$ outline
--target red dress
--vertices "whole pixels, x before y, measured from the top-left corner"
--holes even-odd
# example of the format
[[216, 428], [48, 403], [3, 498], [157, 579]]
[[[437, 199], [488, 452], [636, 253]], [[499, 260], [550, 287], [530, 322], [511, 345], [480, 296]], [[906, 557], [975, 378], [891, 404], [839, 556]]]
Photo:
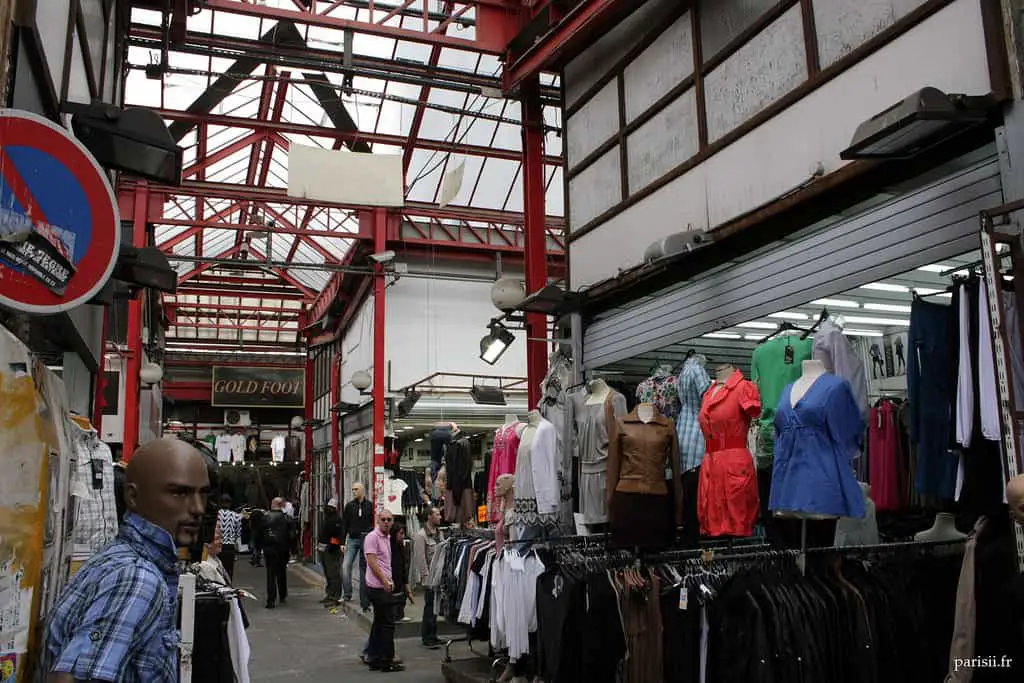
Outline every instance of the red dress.
[[698, 516], [702, 534], [713, 536], [727, 536], [748, 537], [753, 535], [759, 512], [759, 501], [756, 472], [752, 455], [747, 446], [747, 437], [751, 421], [760, 415], [762, 406], [758, 388], [737, 369], [724, 384], [716, 381], [704, 394], [699, 416], [700, 425], [705, 438], [707, 452], [701, 467], [698, 494]]
[[499, 502], [495, 497], [495, 489], [497, 478], [505, 474], [515, 474], [517, 454], [520, 442], [520, 437], [517, 430], [522, 424], [517, 422], [499, 427], [495, 434], [490, 470], [488, 474], [487, 496], [488, 520], [495, 525], [502, 517], [502, 512], [499, 508]]

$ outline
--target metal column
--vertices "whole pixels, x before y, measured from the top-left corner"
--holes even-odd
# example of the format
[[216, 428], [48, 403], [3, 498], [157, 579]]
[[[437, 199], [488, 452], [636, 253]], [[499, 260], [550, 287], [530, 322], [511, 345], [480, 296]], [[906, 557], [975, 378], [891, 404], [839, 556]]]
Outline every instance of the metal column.
[[305, 518], [303, 522], [303, 532], [302, 545], [303, 557], [308, 558], [312, 557], [313, 544], [312, 531], [315, 527], [314, 519], [317, 513], [315, 502], [315, 489], [313, 485], [312, 468], [313, 453], [312, 444], [312, 429], [311, 422], [314, 418], [314, 362], [307, 343], [307, 353], [305, 367], [305, 406], [304, 417], [306, 424], [303, 429], [304, 437], [304, 446], [302, 450], [303, 464], [303, 479], [306, 486], [306, 503]]
[[109, 337], [110, 321], [110, 312], [109, 307], [105, 307], [103, 311], [101, 346], [101, 353], [97, 360], [98, 366], [95, 380], [93, 384], [94, 390], [92, 424], [97, 433], [102, 434], [102, 422], [105, 405], [106, 370], [106, 342]]
[[[140, 406], [139, 407], [140, 377], [143, 350], [142, 345], [142, 323], [144, 290], [140, 290], [133, 299], [128, 302], [127, 335], [127, 351], [124, 382], [125, 390], [124, 406], [123, 459], [128, 462], [139, 440]], [[133, 244], [137, 247], [144, 247], [146, 243], [146, 226], [149, 197], [148, 184], [141, 182], [135, 187], [133, 211]]]
[[[522, 115], [524, 198], [524, 246], [526, 291], [531, 294], [543, 288], [547, 283], [547, 267], [545, 215], [544, 150], [543, 108], [539, 95], [539, 81], [535, 75], [522, 90]], [[547, 371], [547, 344], [544, 340], [547, 336], [547, 320], [544, 314], [530, 313], [526, 315], [528, 400], [531, 407], [537, 406], [541, 397], [541, 383]]]
[[333, 479], [333, 494], [341, 499], [341, 436], [340, 432], [341, 420], [337, 407], [341, 399], [340, 372], [342, 358], [340, 352], [333, 357], [331, 365], [331, 432], [330, 437], [331, 459], [334, 468]]
[[[385, 304], [386, 278], [383, 263], [375, 263], [374, 285], [373, 364], [372, 391], [373, 409], [372, 438], [373, 450], [372, 457], [374, 490], [372, 495], [375, 508], [383, 503], [383, 499], [378, 500], [378, 490], [383, 488], [386, 383], [385, 375], [386, 363], [386, 309]], [[374, 248], [375, 253], [386, 251], [387, 226], [388, 214], [384, 208], [375, 208], [372, 215]]]

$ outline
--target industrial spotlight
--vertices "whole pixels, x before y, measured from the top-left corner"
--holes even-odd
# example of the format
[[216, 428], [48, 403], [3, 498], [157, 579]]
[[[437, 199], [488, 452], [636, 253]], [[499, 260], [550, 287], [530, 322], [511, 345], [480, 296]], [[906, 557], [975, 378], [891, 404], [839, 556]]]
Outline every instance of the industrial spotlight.
[[383, 264], [388, 263], [394, 260], [396, 256], [396, 252], [393, 250], [384, 250], [386, 251], [374, 253], [369, 256], [370, 259], [379, 264]]
[[859, 125], [848, 148], [839, 154], [842, 160], [867, 159], [907, 159], [919, 154], [987, 120], [991, 100], [984, 96], [949, 95], [934, 87], [926, 87]]
[[502, 406], [506, 405], [506, 400], [505, 395], [501, 387], [494, 386], [480, 385], [474, 383], [469, 391], [474, 403], [481, 405], [493, 405]]
[[480, 346], [480, 359], [490, 365], [494, 365], [507, 349], [515, 340], [515, 335], [498, 322], [492, 322], [489, 326], [489, 333], [481, 339]]

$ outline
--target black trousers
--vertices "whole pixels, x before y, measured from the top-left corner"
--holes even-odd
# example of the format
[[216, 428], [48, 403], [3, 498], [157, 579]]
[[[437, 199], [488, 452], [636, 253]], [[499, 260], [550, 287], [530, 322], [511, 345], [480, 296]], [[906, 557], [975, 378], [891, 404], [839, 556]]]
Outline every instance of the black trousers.
[[374, 664], [390, 664], [394, 659], [395, 653], [394, 644], [395, 622], [395, 610], [393, 597], [389, 590], [378, 588], [367, 588], [367, 594], [373, 608], [373, 619], [370, 632], [368, 660]]
[[435, 594], [432, 588], [426, 588], [424, 592], [423, 603], [423, 612], [421, 626], [421, 639], [423, 643], [427, 644], [435, 642], [438, 638], [437, 618], [434, 604]]
[[267, 603], [271, 605], [275, 604], [279, 597], [281, 601], [286, 600], [288, 595], [287, 576], [287, 568], [289, 557], [288, 549], [264, 548], [264, 560], [266, 569], [267, 591]]
[[218, 557], [229, 577], [233, 582], [234, 574], [234, 570], [237, 553], [237, 547], [233, 544], [224, 544]]
[[342, 557], [339, 549], [335, 547], [327, 550], [321, 553], [321, 561], [326, 581], [325, 597], [337, 600], [342, 597], [342, 580], [341, 575]]
[[[683, 494], [683, 529], [682, 538], [683, 546], [689, 548], [696, 548], [700, 539], [700, 531], [698, 513], [698, 497], [700, 473], [701, 469], [699, 466], [682, 474], [681, 479]], [[671, 503], [674, 507], [674, 498]]]

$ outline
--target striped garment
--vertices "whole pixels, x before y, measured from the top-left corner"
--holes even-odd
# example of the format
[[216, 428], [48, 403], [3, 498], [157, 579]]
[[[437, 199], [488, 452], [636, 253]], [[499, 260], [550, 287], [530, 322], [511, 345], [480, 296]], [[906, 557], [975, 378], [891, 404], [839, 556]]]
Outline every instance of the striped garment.
[[705, 369], [696, 358], [690, 358], [684, 364], [677, 383], [681, 409], [676, 422], [680, 456], [680, 472], [686, 472], [700, 466], [705, 454], [705, 438], [699, 423], [699, 416], [703, 395], [712, 383]]

